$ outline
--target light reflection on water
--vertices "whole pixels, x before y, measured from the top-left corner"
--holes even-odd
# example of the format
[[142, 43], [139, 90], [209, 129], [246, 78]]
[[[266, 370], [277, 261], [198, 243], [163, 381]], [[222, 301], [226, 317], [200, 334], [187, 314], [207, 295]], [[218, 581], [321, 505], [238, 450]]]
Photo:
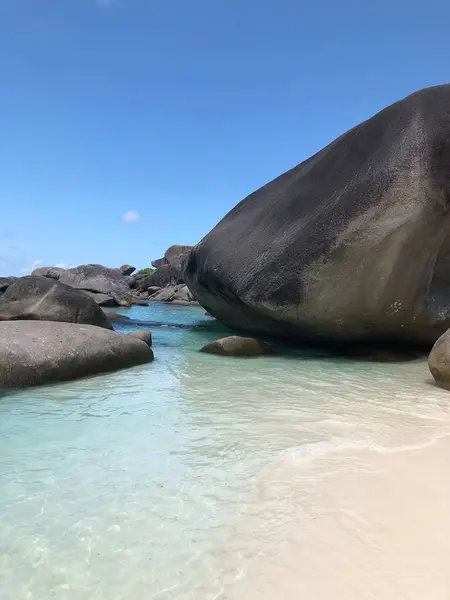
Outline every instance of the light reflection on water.
[[[157, 328], [153, 331], [155, 363], [112, 374], [8, 395], [0, 400], [0, 597], [5, 600], [56, 598], [63, 600], [175, 599], [204, 600], [223, 596], [228, 584], [245, 574], [247, 538], [233, 533], [255, 514], [263, 525], [252, 537], [266, 553], [274, 542], [269, 532], [282, 520], [284, 532], [297, 526], [283, 510], [283, 496], [276, 493], [287, 485], [271, 475], [279, 466], [294, 463], [297, 470], [307, 463], [311, 485], [324, 474], [311, 468], [315, 458], [336, 450], [363, 447], [392, 448], [424, 443], [449, 427], [447, 394], [430, 385], [426, 362], [392, 365], [290, 356], [274, 356], [248, 360], [232, 360], [201, 354], [196, 351], [218, 333]], [[202, 310], [157, 306], [131, 308], [137, 319], [195, 323], [205, 320]]]

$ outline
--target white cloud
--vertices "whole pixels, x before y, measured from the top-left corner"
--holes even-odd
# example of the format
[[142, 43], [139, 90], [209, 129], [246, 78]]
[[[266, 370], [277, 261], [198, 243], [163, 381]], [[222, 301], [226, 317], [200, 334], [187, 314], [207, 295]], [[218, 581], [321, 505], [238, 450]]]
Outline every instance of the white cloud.
[[130, 211], [125, 212], [123, 216], [123, 221], [126, 223], [133, 223], [139, 220], [140, 216], [138, 212], [134, 210], [130, 210]]
[[55, 264], [54, 267], [65, 269], [68, 269], [73, 267], [75, 265], [70, 265], [70, 264], [63, 262], [62, 262]]
[[42, 261], [40, 260], [35, 260], [28, 266], [26, 266], [21, 269], [21, 272], [24, 273], [30, 273], [35, 269], [39, 267], [40, 264], [41, 266]]

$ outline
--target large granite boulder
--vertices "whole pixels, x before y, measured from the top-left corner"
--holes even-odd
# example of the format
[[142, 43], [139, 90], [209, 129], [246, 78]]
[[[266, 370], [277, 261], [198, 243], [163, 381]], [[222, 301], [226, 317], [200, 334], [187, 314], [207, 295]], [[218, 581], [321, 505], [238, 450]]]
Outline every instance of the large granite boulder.
[[93, 292], [105, 294], [114, 298], [117, 304], [123, 306], [131, 306], [131, 292], [129, 282], [119, 269], [113, 269], [97, 264], [89, 264], [75, 267], [62, 271], [59, 275], [59, 281], [75, 288], [86, 290]]
[[100, 307], [82, 291], [71, 288], [53, 279], [30, 275], [18, 279], [7, 288], [5, 292], [0, 298], [0, 321], [21, 320], [31, 320], [54, 321], [89, 324], [108, 329], [112, 329], [112, 325]]
[[344, 342], [370, 341], [432, 344], [450, 325], [450, 84], [422, 90], [391, 106], [344, 134], [321, 151], [252, 194], [235, 207], [190, 253], [185, 279], [193, 294], [208, 312], [228, 325], [239, 330], [277, 334], [289, 338]]
[[153, 353], [146, 343], [135, 337], [93, 326], [70, 323], [59, 323], [39, 321], [0, 322], [0, 389], [11, 389], [70, 380], [90, 375], [107, 372], [149, 362], [153, 359]]

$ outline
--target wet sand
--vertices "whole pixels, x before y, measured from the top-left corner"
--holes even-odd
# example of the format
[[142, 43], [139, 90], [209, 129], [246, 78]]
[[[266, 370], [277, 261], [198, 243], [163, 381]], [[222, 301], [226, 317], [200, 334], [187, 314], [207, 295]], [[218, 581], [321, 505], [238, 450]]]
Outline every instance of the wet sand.
[[[270, 600], [447, 600], [450, 596], [450, 436], [445, 436], [424, 447], [395, 450], [359, 450], [331, 453], [306, 464], [304, 460], [288, 459], [277, 465], [262, 484], [259, 493], [268, 521], [249, 519], [246, 526], [236, 534], [252, 539], [251, 530], [255, 526], [254, 539], [261, 541], [262, 528], [266, 527], [266, 544], [271, 549], [261, 552], [250, 541], [245, 558], [246, 569], [240, 581], [226, 588], [222, 597], [232, 600], [252, 599]], [[283, 505], [284, 514], [271, 508], [278, 502]]]

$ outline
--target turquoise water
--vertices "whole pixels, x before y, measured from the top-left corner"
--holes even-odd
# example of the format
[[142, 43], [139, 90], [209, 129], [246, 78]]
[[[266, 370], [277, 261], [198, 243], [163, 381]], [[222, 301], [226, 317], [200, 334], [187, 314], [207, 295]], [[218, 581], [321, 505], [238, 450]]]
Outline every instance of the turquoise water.
[[[317, 456], [367, 447], [388, 450], [422, 444], [450, 431], [448, 394], [432, 386], [425, 361], [397, 365], [365, 363], [288, 354], [247, 360], [227, 359], [198, 353], [200, 347], [220, 334], [216, 331], [164, 327], [153, 329], [155, 363], [112, 374], [6, 395], [0, 399], [0, 599], [125, 600], [201, 600], [233, 598], [235, 586], [246, 578], [249, 545], [270, 560], [272, 548], [291, 530], [302, 526], [288, 509], [289, 477], [301, 477], [306, 464], [313, 491], [315, 477], [322, 478], [325, 473], [310, 468]], [[137, 319], [195, 325], [206, 322], [203, 309], [150, 305], [121, 311]], [[308, 512], [309, 493], [294, 500]]]

